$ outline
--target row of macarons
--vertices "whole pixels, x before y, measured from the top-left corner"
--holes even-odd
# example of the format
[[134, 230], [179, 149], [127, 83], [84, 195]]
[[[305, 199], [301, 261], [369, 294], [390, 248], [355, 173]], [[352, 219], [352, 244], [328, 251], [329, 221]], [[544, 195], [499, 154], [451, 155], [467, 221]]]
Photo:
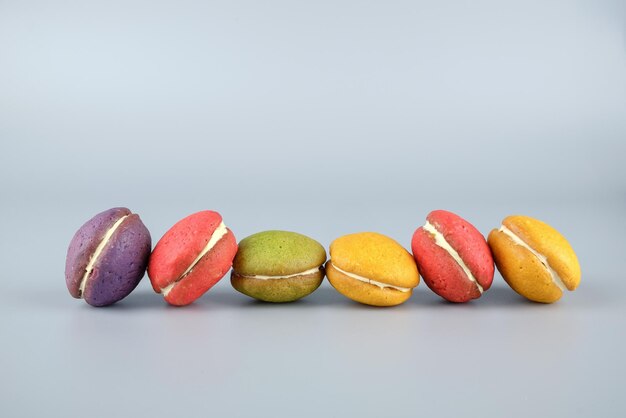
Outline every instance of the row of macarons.
[[530, 217], [516, 215], [505, 218], [500, 227], [492, 230], [487, 239], [468, 221], [449, 211], [435, 210], [428, 215], [425, 223], [414, 232], [411, 243], [412, 254], [390, 237], [374, 232], [363, 232], [341, 236], [330, 244], [328, 261], [325, 248], [316, 240], [295, 232], [273, 230], [256, 233], [238, 242], [218, 212], [206, 210], [185, 217], [167, 231], [152, 250], [151, 235], [138, 215], [125, 208], [118, 207], [99, 213], [84, 224], [75, 234], [68, 248], [65, 271], [67, 288], [73, 297], [83, 299], [92, 306], [106, 306], [122, 300], [135, 289], [147, 270], [153, 289], [172, 305], [182, 306], [190, 304], [207, 292], [231, 270], [231, 283], [236, 290], [250, 297], [267, 302], [291, 302], [309, 295], [319, 287], [325, 276], [336, 290], [354, 301], [373, 306], [392, 306], [401, 304], [410, 298], [421, 277], [430, 289], [446, 300], [459, 303], [477, 299], [491, 287], [496, 266], [511, 288], [531, 301], [549, 303], [558, 301], [566, 290], [575, 290], [580, 283], [581, 271], [576, 254], [562, 234], [544, 222]]

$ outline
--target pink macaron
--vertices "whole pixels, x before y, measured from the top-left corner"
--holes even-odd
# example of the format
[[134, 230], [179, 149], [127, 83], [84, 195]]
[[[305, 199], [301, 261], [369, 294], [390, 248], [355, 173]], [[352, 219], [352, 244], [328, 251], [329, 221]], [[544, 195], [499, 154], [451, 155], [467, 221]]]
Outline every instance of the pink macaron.
[[230, 269], [237, 250], [237, 243], [232, 231], [225, 226], [221, 216], [218, 212], [205, 210], [188, 216], [178, 222], [165, 233], [153, 250], [148, 266], [148, 274], [153, 288], [157, 293], [161, 293], [169, 304], [179, 306], [188, 305], [200, 297], [218, 282]]
[[426, 223], [415, 231], [412, 238], [412, 249], [419, 271], [428, 287], [441, 297], [451, 302], [466, 302], [480, 297], [492, 284], [494, 273], [494, 261], [488, 245], [484, 237], [474, 226], [454, 213], [443, 210], [434, 210], [427, 217]]

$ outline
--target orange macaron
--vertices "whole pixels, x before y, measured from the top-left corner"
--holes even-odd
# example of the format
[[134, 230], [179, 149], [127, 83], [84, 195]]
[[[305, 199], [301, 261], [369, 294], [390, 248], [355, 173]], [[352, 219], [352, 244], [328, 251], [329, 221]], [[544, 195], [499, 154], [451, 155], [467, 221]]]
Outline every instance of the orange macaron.
[[566, 291], [573, 291], [579, 286], [581, 279], [581, 268], [577, 257], [571, 245], [560, 232], [544, 222], [527, 216], [515, 215], [504, 219], [500, 227], [491, 231], [487, 240], [493, 253], [496, 265], [504, 279], [516, 292], [530, 300], [543, 303], [552, 303], [560, 299]]
[[397, 242], [391, 238], [381, 234], [372, 232], [363, 232], [343, 236], [332, 242], [330, 246], [330, 259], [326, 264], [326, 273], [329, 281], [333, 287], [345, 296], [360, 303], [375, 306], [392, 306], [401, 304], [410, 298], [415, 287], [419, 284], [419, 273], [411, 254], [407, 251]]

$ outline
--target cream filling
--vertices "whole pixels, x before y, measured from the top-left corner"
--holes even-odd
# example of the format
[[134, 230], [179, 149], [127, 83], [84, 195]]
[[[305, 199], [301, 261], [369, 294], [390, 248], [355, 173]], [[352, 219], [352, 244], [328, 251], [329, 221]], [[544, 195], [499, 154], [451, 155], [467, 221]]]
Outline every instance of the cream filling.
[[546, 257], [535, 250], [504, 225], [501, 225], [499, 231], [502, 232], [510, 238], [514, 243], [523, 247], [532, 253], [541, 263], [548, 271], [551, 277], [553, 283], [564, 293], [567, 288], [556, 271], [550, 266]]
[[125, 215], [117, 220], [112, 227], [108, 229], [104, 236], [96, 248], [89, 261], [85, 269], [85, 272], [80, 283], [79, 290], [80, 297], [82, 298], [84, 290], [90, 275], [93, 270], [95, 264], [113, 234], [116, 230], [121, 224], [129, 215]]
[[435, 239], [435, 244], [439, 246], [449, 253], [452, 257], [462, 269], [465, 273], [468, 278], [471, 282], [475, 283], [480, 293], [482, 294], [484, 290], [473, 275], [472, 273], [458, 253], [447, 241], [441, 232], [439, 232], [428, 220], [423, 227], [425, 231], [429, 232]]
[[380, 282], [361, 276], [343, 270], [339, 268], [334, 264], [332, 264], [333, 268], [337, 270], [347, 276], [357, 280], [377, 286], [382, 289], [385, 288], [390, 288], [395, 289], [402, 292], [409, 292], [412, 288], [401, 287], [388, 284]]
[[248, 278], [264, 280], [286, 279], [298, 276], [305, 275], [313, 274], [319, 271], [320, 267], [315, 267], [302, 272], [286, 275], [266, 276], [268, 275], [241, 275], [241, 277]]
[[222, 222], [214, 232], [208, 242], [204, 248], [184, 272], [174, 281], [167, 286], [160, 289], [162, 294], [165, 296], [167, 296], [174, 286], [193, 270], [193, 269], [200, 261], [219, 241], [222, 237], [228, 233], [227, 226]]

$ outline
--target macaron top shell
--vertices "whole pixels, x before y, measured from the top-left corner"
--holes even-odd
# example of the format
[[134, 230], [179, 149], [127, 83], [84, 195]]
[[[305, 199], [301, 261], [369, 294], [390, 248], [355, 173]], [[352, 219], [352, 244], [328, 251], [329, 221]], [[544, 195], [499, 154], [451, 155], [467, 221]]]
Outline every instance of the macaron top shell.
[[434, 210], [427, 217], [427, 221], [431, 224], [442, 234], [444, 238], [458, 254], [481, 287], [483, 291], [489, 289], [492, 283], [495, 270], [493, 259], [490, 249], [483, 235], [474, 226], [464, 219], [457, 215], [451, 212], [443, 210]]
[[93, 255], [107, 233], [120, 218], [132, 214], [129, 209], [121, 207], [117, 207], [102, 212], [96, 215], [81, 226], [72, 239], [69, 246], [67, 254], [65, 271], [66, 283], [71, 295], [76, 298], [82, 297], [81, 293], [79, 289], [89, 263]]
[[579, 285], [581, 278], [581, 268], [577, 257], [569, 242], [555, 229], [549, 225], [539, 220], [526, 216], [518, 215], [509, 216], [503, 220], [502, 225], [507, 228], [534, 250], [546, 257], [549, 265], [558, 275], [563, 284], [570, 290], [575, 290]]
[[159, 241], [153, 250], [151, 258], [159, 260], [158, 263], [150, 263], [148, 267], [148, 273], [152, 280], [151, 282], [155, 291], [159, 292], [173, 281], [177, 280], [193, 263], [206, 246], [215, 231], [223, 221], [220, 214], [214, 211], [205, 210], [195, 213], [184, 218], [172, 226]]
[[363, 232], [343, 236], [333, 241], [330, 247], [331, 264], [344, 271], [389, 285], [407, 288], [412, 288], [417, 286], [419, 282], [419, 274], [414, 260], [410, 253], [394, 240], [382, 234], [371, 232]]
[[322, 265], [326, 260], [326, 251], [320, 243], [304, 235], [294, 232], [275, 230], [270, 230], [257, 233], [240, 240], [238, 252], [233, 262], [233, 269], [237, 274], [247, 276], [259, 275], [276, 276], [290, 275], [306, 271]]

